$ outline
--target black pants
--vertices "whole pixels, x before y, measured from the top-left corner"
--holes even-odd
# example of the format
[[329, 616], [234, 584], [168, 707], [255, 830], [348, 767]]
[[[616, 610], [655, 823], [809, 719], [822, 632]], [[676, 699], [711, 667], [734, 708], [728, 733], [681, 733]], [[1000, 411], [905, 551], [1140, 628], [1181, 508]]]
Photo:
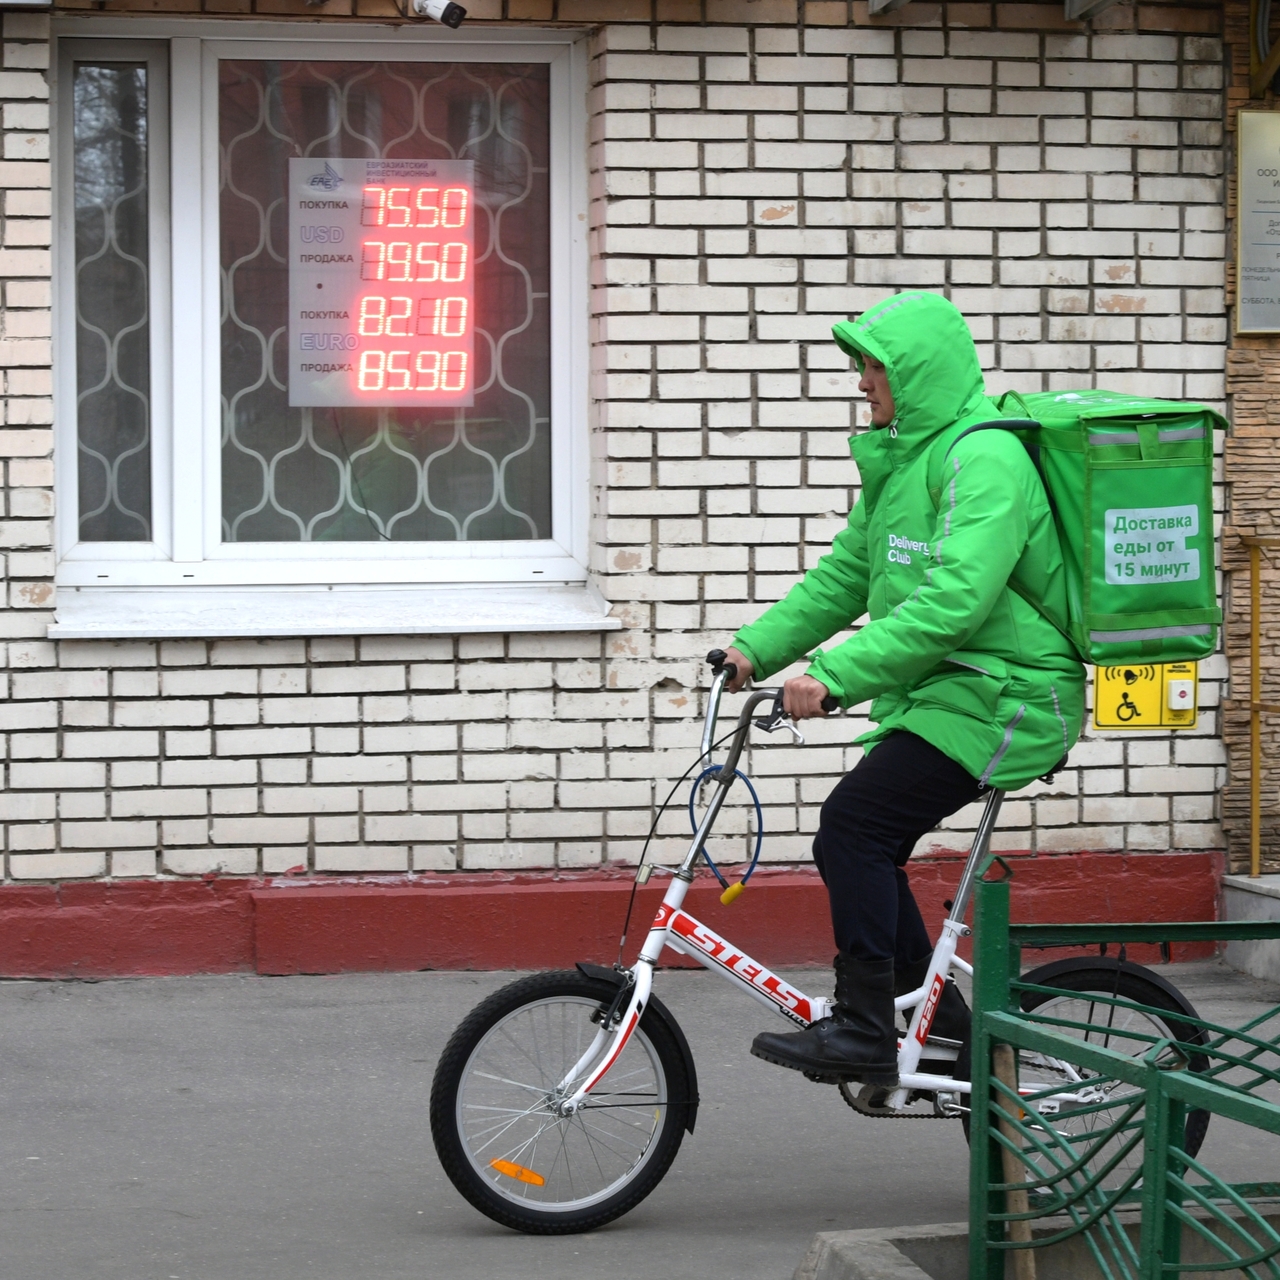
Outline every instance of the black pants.
[[865, 962], [893, 958], [898, 968], [919, 960], [933, 947], [908, 882], [905, 866], [917, 841], [941, 821], [978, 797], [982, 790], [977, 780], [937, 748], [911, 732], [895, 731], [879, 743], [837, 785], [822, 807], [819, 829], [813, 844], [813, 856], [828, 891], [837, 949]]

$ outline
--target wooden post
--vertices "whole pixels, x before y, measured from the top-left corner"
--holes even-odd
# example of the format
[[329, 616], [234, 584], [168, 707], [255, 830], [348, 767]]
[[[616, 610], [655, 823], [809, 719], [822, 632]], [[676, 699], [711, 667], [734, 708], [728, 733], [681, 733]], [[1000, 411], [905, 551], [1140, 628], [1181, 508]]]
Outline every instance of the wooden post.
[[[1008, 1044], [994, 1044], [992, 1048], [992, 1075], [1017, 1097], [1017, 1075], [1015, 1051]], [[1015, 1280], [1036, 1280], [1036, 1261], [1032, 1248], [1012, 1250]], [[1024, 1182], [1025, 1177], [1024, 1165], [1015, 1152], [1002, 1145], [1003, 1181], [1008, 1184]], [[1001, 1094], [997, 1106], [999, 1131], [1006, 1140], [1020, 1145], [1019, 1135], [1008, 1117], [1009, 1100]], [[1012, 1189], [1006, 1190], [1006, 1210], [1012, 1214], [1028, 1213], [1029, 1199], [1026, 1189]], [[1018, 1219], [1008, 1223], [1010, 1241], [1028, 1245], [1033, 1238], [1030, 1219]]]

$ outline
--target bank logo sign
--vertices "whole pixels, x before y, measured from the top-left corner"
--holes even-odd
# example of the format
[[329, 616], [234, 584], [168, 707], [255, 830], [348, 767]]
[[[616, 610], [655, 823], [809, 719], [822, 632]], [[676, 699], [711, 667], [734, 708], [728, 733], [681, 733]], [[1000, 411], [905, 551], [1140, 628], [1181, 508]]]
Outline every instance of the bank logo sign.
[[1199, 534], [1199, 510], [1194, 504], [1180, 506], [1105, 510], [1105, 581], [1114, 585], [1147, 585], [1161, 582], [1198, 580], [1201, 572], [1199, 549], [1186, 547], [1186, 540]]

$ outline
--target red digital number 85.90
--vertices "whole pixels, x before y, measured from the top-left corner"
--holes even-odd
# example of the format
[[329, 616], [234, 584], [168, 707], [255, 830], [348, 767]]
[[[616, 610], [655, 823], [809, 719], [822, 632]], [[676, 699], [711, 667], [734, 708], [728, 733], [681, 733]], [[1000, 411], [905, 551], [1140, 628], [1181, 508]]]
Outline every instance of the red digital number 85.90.
[[410, 366], [411, 351], [406, 350], [368, 350], [361, 354], [358, 368], [357, 381], [359, 390], [372, 393], [417, 391], [456, 394], [466, 390], [468, 372], [468, 356], [466, 352], [419, 351]]

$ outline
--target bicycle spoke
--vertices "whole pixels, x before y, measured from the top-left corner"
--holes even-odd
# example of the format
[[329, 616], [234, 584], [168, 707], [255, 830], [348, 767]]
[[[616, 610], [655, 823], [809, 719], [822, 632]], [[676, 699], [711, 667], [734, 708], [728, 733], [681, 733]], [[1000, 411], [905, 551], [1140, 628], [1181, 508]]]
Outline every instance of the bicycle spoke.
[[539, 1057], [529, 1054], [527, 1050], [515, 1040], [508, 1028], [501, 1028], [504, 1039], [522, 1056], [527, 1059], [543, 1080], [547, 1078]]
[[480, 1079], [485, 1079], [517, 1088], [533, 1091], [545, 1095], [547, 1090], [539, 1086], [524, 1084], [510, 1078], [480, 1071], [475, 1071], [474, 1076]]
[[573, 1118], [580, 1123], [581, 1127], [594, 1163], [601, 1180], [603, 1181], [606, 1176], [603, 1169], [600, 1165], [599, 1159], [596, 1153], [594, 1144], [591, 1139], [585, 1124], [582, 1120], [580, 1114]]
[[630, 1141], [624, 1133], [607, 1134], [596, 1126], [589, 1125], [581, 1112], [574, 1117], [582, 1126], [584, 1133], [588, 1133], [594, 1128], [598, 1136], [596, 1140], [621, 1158], [625, 1158], [623, 1153], [607, 1146], [606, 1137], [612, 1140], [626, 1143], [641, 1151], [647, 1146], [647, 1142], [638, 1142]]
[[[485, 1152], [487, 1148], [500, 1139], [516, 1125], [521, 1120], [535, 1114], [527, 1111], [496, 1127], [496, 1131], [490, 1130], [492, 1134], [487, 1140], [475, 1148], [477, 1154]], [[473, 1142], [480, 1137], [485, 1136], [485, 1131], [476, 1132], [469, 1129], [468, 1136]]]

